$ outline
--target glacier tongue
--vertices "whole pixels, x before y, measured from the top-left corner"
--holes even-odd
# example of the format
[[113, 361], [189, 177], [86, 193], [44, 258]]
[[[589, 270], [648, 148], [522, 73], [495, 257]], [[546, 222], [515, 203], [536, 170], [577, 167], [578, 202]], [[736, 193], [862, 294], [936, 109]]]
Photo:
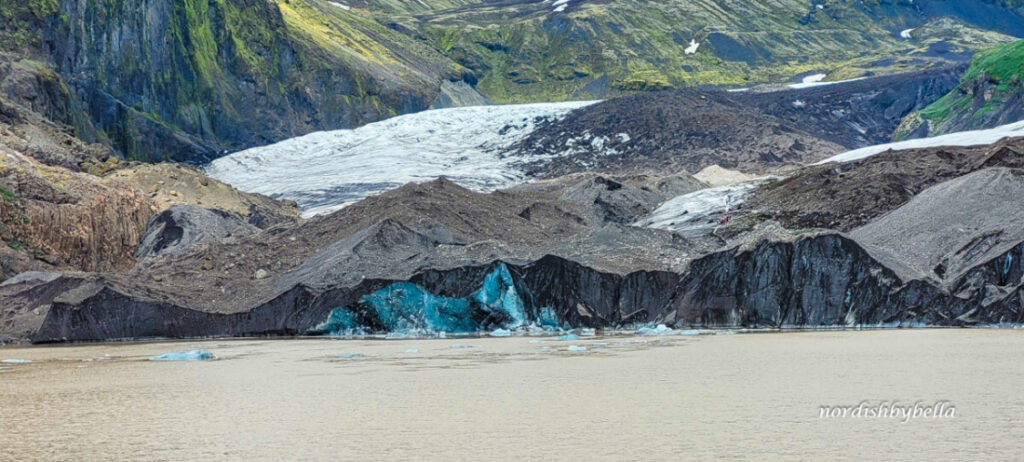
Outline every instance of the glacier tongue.
[[524, 182], [526, 177], [514, 164], [521, 159], [500, 156], [501, 151], [530, 133], [538, 123], [563, 117], [570, 111], [594, 103], [590, 101], [517, 105], [464, 107], [432, 110], [396, 117], [354, 129], [318, 132], [269, 145], [241, 151], [216, 160], [205, 168], [209, 175], [242, 190], [297, 201], [305, 217], [327, 213], [409, 182], [424, 182], [443, 176], [465, 187], [483, 192]]
[[822, 164], [836, 162], [849, 162], [863, 159], [890, 150], [914, 149], [947, 146], [976, 146], [994, 143], [1005, 137], [1019, 137], [1024, 136], [1024, 120], [1013, 123], [989, 129], [959, 132], [927, 138], [915, 139], [867, 147], [854, 150], [823, 160], [816, 164]]

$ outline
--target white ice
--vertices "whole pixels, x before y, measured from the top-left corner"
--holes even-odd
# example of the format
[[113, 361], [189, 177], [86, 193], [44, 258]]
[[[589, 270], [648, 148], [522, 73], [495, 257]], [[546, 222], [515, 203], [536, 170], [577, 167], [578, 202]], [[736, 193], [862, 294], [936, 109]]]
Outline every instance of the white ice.
[[808, 76], [803, 79], [802, 83], [787, 85], [791, 89], [797, 90], [823, 86], [827, 86], [863, 80], [864, 78], [858, 78], [839, 81], [824, 82], [823, 79], [827, 76], [824, 74], [813, 74], [815, 75]]
[[242, 190], [297, 201], [304, 216], [327, 213], [409, 182], [424, 182], [443, 176], [470, 189], [485, 192], [523, 182], [527, 177], [514, 165], [523, 158], [500, 156], [501, 150], [528, 135], [541, 120], [558, 120], [572, 110], [594, 102], [569, 102], [520, 105], [486, 106], [440, 109], [399, 116], [353, 129], [319, 132], [232, 154], [217, 160], [205, 168], [209, 175]]
[[201, 349], [199, 350], [195, 350], [184, 352], [169, 353], [161, 355], [154, 356], [149, 359], [152, 361], [199, 361], [217, 359], [210, 351]]
[[817, 163], [820, 164], [835, 162], [848, 162], [862, 159], [891, 150], [912, 149], [945, 146], [973, 146], [990, 144], [1006, 137], [1019, 137], [1024, 136], [1024, 121], [1013, 123], [986, 130], [966, 131], [928, 138], [917, 139], [872, 146], [846, 152]]
[[688, 231], [714, 228], [717, 224], [717, 216], [725, 214], [732, 208], [743, 202], [753, 190], [767, 179], [758, 179], [748, 182], [705, 189], [676, 197], [664, 203], [649, 216], [633, 224], [632, 226], [647, 227], [677, 231]]
[[340, 8], [346, 10], [346, 11], [351, 10], [350, 6], [335, 2], [332, 1], [327, 3]]

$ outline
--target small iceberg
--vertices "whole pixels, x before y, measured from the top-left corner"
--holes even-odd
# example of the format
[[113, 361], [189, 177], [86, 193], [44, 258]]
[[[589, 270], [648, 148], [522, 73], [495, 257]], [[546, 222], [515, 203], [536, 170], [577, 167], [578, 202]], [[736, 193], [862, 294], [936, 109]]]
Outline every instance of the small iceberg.
[[450, 348], [455, 349], [463, 349], [474, 348], [474, 346], [465, 344], [454, 344], [450, 346]]
[[410, 354], [417, 354], [420, 352], [419, 349], [407, 349], [405, 352], [405, 353]]
[[151, 357], [150, 361], [199, 361], [216, 359], [216, 356], [207, 350], [199, 349], [201, 350], [195, 350], [184, 352], [168, 353]]
[[674, 333], [674, 329], [670, 328], [663, 324], [658, 324], [655, 328], [647, 327], [643, 327], [637, 330], [637, 334], [642, 335], [648, 336], [659, 335], [670, 335]]
[[9, 364], [27, 364], [32, 362], [31, 360], [23, 359], [5, 359], [1, 361], [0, 362], [0, 363]]
[[580, 332], [582, 336], [595, 336], [596, 334], [596, 330], [592, 328], [582, 328]]
[[582, 338], [580, 336], [573, 334], [566, 334], [554, 338], [554, 340], [559, 341], [574, 341], [579, 340]]
[[680, 335], [688, 336], [692, 336], [699, 335], [701, 331], [697, 330], [685, 330], [680, 333]]
[[540, 344], [544, 342], [542, 340], [534, 339], [535, 340], [530, 340], [529, 343], [534, 344]]
[[581, 351], [585, 351], [588, 349], [584, 346], [571, 345], [568, 347], [568, 351], [578, 352]]
[[365, 355], [361, 353], [341, 353], [343, 354], [339, 354], [331, 356], [333, 358], [347, 359], [356, 358], [360, 358], [365, 357]]
[[500, 328], [490, 332], [490, 336], [495, 337], [508, 337], [512, 335], [512, 332], [509, 330]]

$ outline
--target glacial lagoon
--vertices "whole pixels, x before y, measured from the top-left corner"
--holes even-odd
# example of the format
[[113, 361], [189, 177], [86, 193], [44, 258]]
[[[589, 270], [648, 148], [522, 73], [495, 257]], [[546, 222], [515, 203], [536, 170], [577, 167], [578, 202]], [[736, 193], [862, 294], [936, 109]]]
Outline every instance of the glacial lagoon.
[[[883, 455], [890, 460], [1007, 460], [1017, 458], [1024, 447], [1024, 369], [1018, 366], [1024, 348], [1024, 329], [932, 329], [683, 335], [654, 329], [646, 335], [487, 336], [440, 339], [297, 339], [277, 340], [245, 339], [0, 347], [0, 370], [0, 460], [414, 460], [425, 457], [449, 460], [863, 460]], [[872, 403], [941, 403], [956, 414], [942, 418], [821, 418], [820, 407]], [[196, 361], [152, 361], [161, 354], [211, 352], [191, 355]]]

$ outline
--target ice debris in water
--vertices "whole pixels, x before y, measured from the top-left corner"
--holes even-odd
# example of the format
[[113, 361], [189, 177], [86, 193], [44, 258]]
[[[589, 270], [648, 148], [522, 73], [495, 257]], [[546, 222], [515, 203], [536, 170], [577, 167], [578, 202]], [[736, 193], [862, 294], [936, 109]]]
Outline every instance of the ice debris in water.
[[642, 335], [669, 335], [674, 333], [674, 329], [670, 328], [663, 324], [658, 324], [655, 328], [647, 327], [642, 327], [637, 330], [637, 334]]
[[685, 330], [680, 333], [682, 335], [689, 336], [693, 336], [701, 334], [699, 330]]
[[490, 336], [497, 337], [508, 337], [512, 335], [512, 332], [509, 330], [500, 328], [490, 332]]
[[5, 359], [1, 361], [0, 362], [0, 363], [9, 364], [25, 364], [33, 362], [31, 360], [23, 359]]
[[210, 351], [202, 349], [184, 352], [168, 353], [151, 357], [150, 361], [199, 361], [217, 359]]
[[585, 351], [588, 349], [584, 346], [571, 345], [568, 347], [568, 351]]
[[535, 340], [530, 340], [529, 343], [534, 344], [540, 344], [544, 342], [541, 340], [533, 339]]
[[573, 334], [566, 334], [554, 338], [554, 340], [559, 341], [571, 341], [580, 340], [581, 337], [577, 335]]
[[454, 344], [450, 346], [450, 348], [455, 349], [462, 349], [475, 348], [471, 345], [463, 344]]
[[365, 355], [360, 353], [341, 353], [343, 354], [338, 354], [333, 356], [333, 358], [349, 359], [350, 358], [358, 358], [365, 357]]
[[416, 354], [420, 352], [419, 349], [407, 349], [405, 352], [405, 353], [410, 354]]
[[596, 334], [596, 330], [592, 328], [582, 328], [580, 332], [582, 336], [595, 336]]

